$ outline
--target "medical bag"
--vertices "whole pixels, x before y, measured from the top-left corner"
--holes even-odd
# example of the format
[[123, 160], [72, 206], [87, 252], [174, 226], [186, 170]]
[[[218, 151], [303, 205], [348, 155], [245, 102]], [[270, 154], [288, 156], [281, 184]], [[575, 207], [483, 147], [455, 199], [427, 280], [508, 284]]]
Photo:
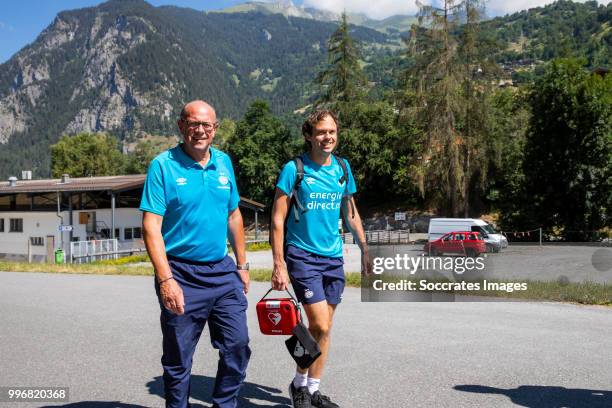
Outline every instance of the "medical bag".
[[257, 304], [256, 307], [260, 330], [264, 335], [291, 335], [294, 328], [301, 320], [300, 308], [298, 303], [288, 290], [289, 298], [278, 298], [264, 299], [274, 289], [270, 289], [261, 299]]

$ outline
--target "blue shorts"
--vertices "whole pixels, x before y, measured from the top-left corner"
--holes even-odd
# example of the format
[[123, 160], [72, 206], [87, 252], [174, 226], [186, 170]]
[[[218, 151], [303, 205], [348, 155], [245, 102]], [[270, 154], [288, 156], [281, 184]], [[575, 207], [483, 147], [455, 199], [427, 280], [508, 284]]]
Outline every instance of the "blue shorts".
[[343, 267], [343, 258], [331, 258], [314, 254], [296, 247], [288, 245], [285, 252], [285, 259], [289, 275], [294, 291], [299, 302], [306, 304], [311, 304], [320, 302], [326, 300], [328, 304], [334, 305], [340, 303], [345, 285], [345, 279]]

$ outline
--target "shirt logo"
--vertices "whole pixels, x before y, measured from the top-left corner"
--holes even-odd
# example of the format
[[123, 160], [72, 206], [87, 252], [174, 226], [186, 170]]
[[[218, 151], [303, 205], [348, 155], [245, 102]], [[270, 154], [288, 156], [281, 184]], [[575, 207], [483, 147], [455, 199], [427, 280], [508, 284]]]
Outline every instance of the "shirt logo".
[[229, 180], [228, 177], [222, 175], [218, 177], [218, 180], [220, 184], [224, 185], [228, 184]]
[[315, 179], [311, 177], [306, 177], [305, 180], [308, 185], [311, 185], [315, 183]]
[[186, 185], [187, 183], [187, 179], [186, 179], [182, 177], [177, 179], [176, 180], [177, 185], [182, 186], [182, 185]]

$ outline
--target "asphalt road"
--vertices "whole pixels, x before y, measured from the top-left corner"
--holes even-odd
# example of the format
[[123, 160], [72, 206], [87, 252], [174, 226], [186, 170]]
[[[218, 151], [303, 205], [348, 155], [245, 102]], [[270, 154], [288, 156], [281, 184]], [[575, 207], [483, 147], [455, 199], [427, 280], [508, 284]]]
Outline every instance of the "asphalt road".
[[[516, 302], [483, 303], [361, 303], [359, 289], [347, 289], [343, 304], [339, 307], [332, 337], [332, 351], [321, 391], [332, 396], [343, 407], [484, 407], [591, 408], [612, 406], [612, 339], [612, 309], [564, 304]], [[1, 272], [0, 280], [0, 386], [70, 386], [70, 403], [56, 404], [0, 403], [0, 407], [53, 406], [107, 408], [159, 407], [163, 405], [160, 361], [161, 343], [157, 306], [151, 277], [67, 275]], [[250, 295], [249, 323], [253, 353], [240, 403], [241, 407], [288, 407], [287, 385], [293, 374], [292, 364], [280, 337], [259, 334], [253, 305], [268, 287], [263, 283], [254, 283]], [[194, 362], [192, 398], [195, 407], [208, 407], [217, 358], [207, 335], [202, 337]]]

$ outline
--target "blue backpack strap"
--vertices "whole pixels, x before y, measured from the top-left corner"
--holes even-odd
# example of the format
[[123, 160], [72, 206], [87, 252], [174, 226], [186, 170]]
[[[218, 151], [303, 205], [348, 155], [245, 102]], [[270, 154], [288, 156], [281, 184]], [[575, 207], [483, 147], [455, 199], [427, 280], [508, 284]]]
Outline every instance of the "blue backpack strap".
[[298, 156], [293, 159], [296, 169], [296, 177], [291, 194], [290, 208], [293, 208], [295, 223], [299, 222], [299, 213], [307, 211], [303, 206], [299, 199], [298, 192], [304, 177], [304, 165], [303, 160], [301, 156]]
[[[338, 182], [341, 186], [344, 183], [348, 183], [348, 171], [347, 167], [346, 162], [343, 158], [334, 154], [333, 155], [342, 169], [343, 174], [341, 178], [340, 178]], [[350, 206], [350, 210], [351, 218], [354, 218], [355, 212], [354, 203], [353, 205], [352, 195], [348, 195], [348, 202]]]
[[348, 182], [348, 171], [347, 166], [345, 161], [342, 157], [335, 155], [337, 154], [332, 154], [342, 169], [343, 174], [341, 178], [338, 180], [339, 184], [343, 184], [344, 182]]

